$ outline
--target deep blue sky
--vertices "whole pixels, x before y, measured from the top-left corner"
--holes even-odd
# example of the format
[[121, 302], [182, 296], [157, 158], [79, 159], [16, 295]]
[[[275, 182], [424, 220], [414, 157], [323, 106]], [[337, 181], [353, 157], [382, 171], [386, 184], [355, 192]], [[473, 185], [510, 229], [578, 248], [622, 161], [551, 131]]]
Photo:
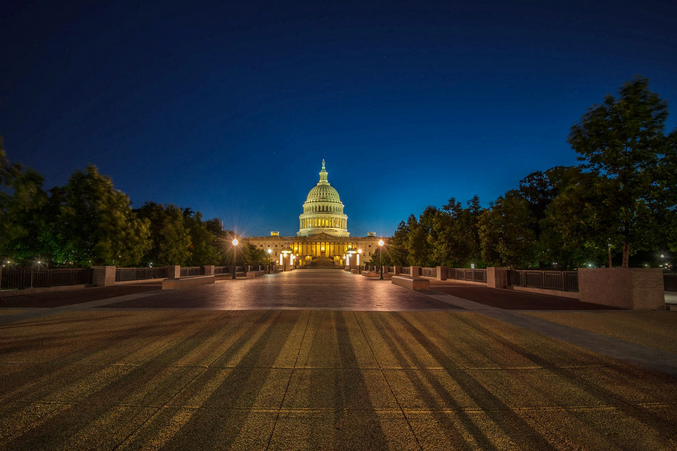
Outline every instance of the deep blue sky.
[[637, 74], [649, 77], [651, 89], [667, 100], [673, 113], [667, 124], [672, 130], [677, 114], [677, 7], [676, 1], [528, 2], [261, 2], [112, 2], [107, 6], [88, 2], [22, 1], [0, 5], [0, 131], [10, 158], [35, 168], [46, 177], [46, 187], [64, 184], [72, 171], [92, 162], [140, 207], [146, 200], [188, 206], [250, 235], [267, 235], [272, 229], [291, 236], [298, 230], [298, 216], [308, 191], [317, 183], [322, 158], [326, 159], [330, 182], [340, 192], [352, 235], [363, 236], [370, 230], [388, 236], [411, 213], [420, 214], [427, 204], [441, 206], [452, 196], [464, 201], [478, 193], [485, 206], [531, 172], [577, 162], [566, 141], [569, 129], [589, 108]]

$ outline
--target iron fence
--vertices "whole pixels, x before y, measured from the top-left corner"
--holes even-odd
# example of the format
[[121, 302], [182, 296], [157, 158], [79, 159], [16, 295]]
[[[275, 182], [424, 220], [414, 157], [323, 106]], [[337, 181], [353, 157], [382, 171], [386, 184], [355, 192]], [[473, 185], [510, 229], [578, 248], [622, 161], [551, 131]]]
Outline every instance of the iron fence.
[[421, 275], [425, 277], [433, 277], [433, 278], [437, 277], [437, 268], [435, 267], [421, 267], [420, 270]]
[[664, 290], [667, 291], [672, 291], [677, 292], [677, 273], [664, 273], [663, 278], [664, 276]]
[[0, 285], [0, 289], [15, 289], [38, 288], [56, 286], [83, 285], [92, 284], [92, 278], [93, 270], [89, 268], [61, 269], [28, 269], [24, 268], [12, 269], [3, 268]]
[[230, 267], [228, 266], [215, 266], [214, 269], [214, 274], [226, 274], [230, 273]]
[[388, 266], [387, 268], [387, 272], [390, 273], [394, 274], [395, 272], [395, 267], [393, 266]]
[[401, 270], [401, 274], [405, 274], [410, 275], [411, 273], [411, 267], [402, 267]]
[[578, 273], [575, 271], [556, 271], [534, 270], [510, 270], [508, 276], [508, 281], [511, 286], [545, 289], [573, 292], [578, 292]]
[[159, 267], [157, 268], [116, 268], [115, 279], [116, 282], [157, 279], [167, 277], [167, 267]]
[[450, 279], [470, 281], [476, 282], [487, 283], [486, 273], [486, 269], [477, 269], [455, 268], [450, 268], [448, 278]]
[[180, 270], [180, 276], [183, 277], [193, 276], [197, 276], [202, 274], [202, 267], [197, 266], [195, 267], [181, 267]]

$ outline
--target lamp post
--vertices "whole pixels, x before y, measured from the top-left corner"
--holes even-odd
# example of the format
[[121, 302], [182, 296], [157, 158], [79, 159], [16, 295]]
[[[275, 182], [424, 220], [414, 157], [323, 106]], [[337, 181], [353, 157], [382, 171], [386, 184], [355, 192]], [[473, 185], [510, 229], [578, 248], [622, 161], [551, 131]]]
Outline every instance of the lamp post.
[[382, 255], [382, 248], [384, 244], [384, 242], [381, 238], [378, 243], [379, 245], [380, 265], [380, 275], [379, 279], [382, 280], [384, 279], [383, 274]]
[[268, 273], [269, 275], [271, 272], [271, 259], [272, 249], [269, 248], [267, 251], [269, 256]]
[[235, 237], [232, 242], [233, 248], [233, 262], [232, 275], [232, 279], [236, 279], [236, 251], [238, 243], [238, 241]]
[[348, 248], [348, 250], [346, 252], [348, 256], [349, 271], [352, 271], [352, 264], [351, 257], [357, 252], [353, 249], [351, 248]]
[[362, 249], [358, 249], [358, 273], [361, 274], [361, 267], [360, 256], [362, 252]]
[[290, 255], [291, 251], [286, 249], [284, 250], [282, 250], [281, 253], [283, 256], [283, 265], [284, 263], [283, 271], [286, 272], [287, 270], [287, 260], [291, 258], [289, 255]]

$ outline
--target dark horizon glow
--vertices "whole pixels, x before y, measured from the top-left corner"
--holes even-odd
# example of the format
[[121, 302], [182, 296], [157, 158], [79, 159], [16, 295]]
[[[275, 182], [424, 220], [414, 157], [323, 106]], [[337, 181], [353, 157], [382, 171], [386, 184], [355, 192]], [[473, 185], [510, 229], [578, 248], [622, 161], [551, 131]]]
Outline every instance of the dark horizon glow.
[[147, 200], [200, 210], [205, 218], [219, 217], [227, 228], [252, 236], [268, 235], [272, 229], [285, 236], [295, 235], [307, 192], [317, 183], [322, 159], [326, 160], [329, 181], [342, 196], [351, 236], [364, 236], [369, 230], [386, 237], [411, 213], [420, 214], [427, 205], [443, 206], [451, 196], [464, 202], [478, 193], [484, 206], [519, 183], [529, 172], [578, 163], [566, 140], [570, 127], [592, 106], [638, 73], [650, 79], [650, 89], [667, 101], [674, 114], [668, 119], [668, 131], [675, 127], [677, 98], [676, 3], [653, 1], [649, 7], [633, 2], [388, 2], [166, 2], [153, 5], [122, 1], [111, 4], [37, 2], [2, 2], [1, 11], [0, 131], [10, 160], [25, 163], [45, 176], [45, 188], [64, 184], [73, 170], [95, 163], [139, 207]]

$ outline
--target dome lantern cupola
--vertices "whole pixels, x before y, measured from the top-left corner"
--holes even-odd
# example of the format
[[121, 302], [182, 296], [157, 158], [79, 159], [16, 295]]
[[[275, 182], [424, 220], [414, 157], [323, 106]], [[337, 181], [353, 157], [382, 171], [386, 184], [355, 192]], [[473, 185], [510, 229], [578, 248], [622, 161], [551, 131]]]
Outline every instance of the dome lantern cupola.
[[336, 189], [332, 187], [328, 181], [328, 173], [325, 167], [325, 161], [322, 159], [322, 168], [319, 174], [320, 179], [316, 186], [311, 189], [303, 206], [303, 214], [300, 215], [300, 228], [296, 235], [301, 236], [307, 236], [325, 233], [333, 236], [344, 237], [350, 236], [347, 230], [347, 216], [343, 212], [344, 206]]

